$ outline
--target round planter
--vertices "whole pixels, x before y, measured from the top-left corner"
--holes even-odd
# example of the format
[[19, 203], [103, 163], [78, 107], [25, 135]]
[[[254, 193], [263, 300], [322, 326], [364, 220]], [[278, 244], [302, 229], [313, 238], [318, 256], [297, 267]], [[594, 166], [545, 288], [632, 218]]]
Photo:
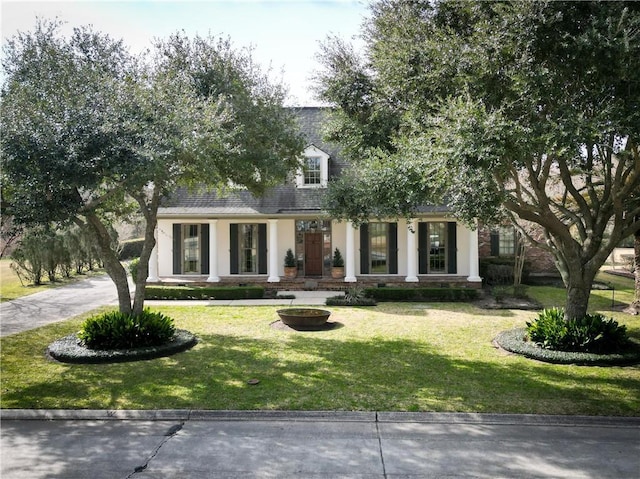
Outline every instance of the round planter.
[[297, 267], [293, 266], [294, 267], [284, 267], [285, 277], [288, 278], [296, 278], [297, 274]]
[[303, 327], [322, 327], [327, 321], [331, 313], [330, 311], [313, 308], [289, 308], [278, 310], [277, 312], [282, 322], [288, 326], [296, 328]]
[[344, 277], [344, 267], [332, 267], [331, 274], [333, 279], [340, 279]]

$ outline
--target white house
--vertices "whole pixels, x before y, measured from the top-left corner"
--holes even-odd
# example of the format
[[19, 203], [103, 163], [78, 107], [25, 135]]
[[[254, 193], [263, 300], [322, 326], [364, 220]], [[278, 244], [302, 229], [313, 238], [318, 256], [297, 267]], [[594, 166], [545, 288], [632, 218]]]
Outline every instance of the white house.
[[[418, 283], [455, 284], [459, 286], [480, 287], [481, 281], [478, 272], [478, 234], [464, 226], [447, 213], [447, 207], [423, 208], [409, 224], [404, 220], [376, 221], [354, 228], [351, 223], [333, 220], [322, 209], [322, 198], [331, 179], [339, 175], [345, 164], [340, 158], [338, 148], [323, 141], [320, 132], [326, 108], [302, 108], [296, 110], [307, 143], [302, 155], [305, 166], [292, 181], [272, 189], [264, 197], [256, 198], [246, 191], [235, 191], [222, 196], [212, 193], [196, 193], [182, 190], [164, 202], [158, 213], [157, 244], [151, 257], [149, 282], [170, 280], [218, 283], [272, 283], [273, 288], [312, 281], [326, 287], [357, 283]], [[345, 264], [345, 276], [339, 280], [331, 279], [331, 259], [336, 247], [341, 251]], [[293, 251], [297, 260], [298, 277], [294, 280], [284, 278], [284, 258], [288, 248]]]

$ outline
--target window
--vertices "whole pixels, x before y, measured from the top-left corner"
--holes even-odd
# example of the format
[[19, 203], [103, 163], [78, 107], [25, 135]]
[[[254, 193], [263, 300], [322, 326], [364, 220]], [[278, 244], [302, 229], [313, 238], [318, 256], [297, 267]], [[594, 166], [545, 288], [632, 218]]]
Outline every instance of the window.
[[200, 273], [200, 243], [199, 224], [182, 224], [182, 242], [183, 246], [182, 265], [182, 270], [183, 274], [196, 274]]
[[302, 161], [302, 167], [298, 172], [296, 179], [296, 185], [300, 188], [311, 188], [326, 187], [328, 182], [329, 160], [329, 155], [312, 144], [304, 150]]
[[370, 249], [369, 247], [370, 257], [370, 274], [386, 274], [388, 271], [387, 265], [388, 251], [388, 223], [371, 223], [369, 226]]
[[384, 223], [372, 223], [360, 225], [360, 270], [361, 274], [398, 274], [397, 223]]
[[230, 223], [230, 274], [242, 274], [246, 275], [257, 274], [267, 274], [267, 225], [263, 223], [253, 224]]
[[515, 229], [511, 224], [506, 226], [501, 226], [498, 230], [498, 256], [514, 256], [516, 248], [516, 236]]
[[210, 254], [209, 247], [209, 224], [188, 224], [174, 223], [172, 227], [172, 240], [173, 246], [172, 256], [173, 268], [172, 270], [174, 275], [191, 274], [208, 274]]
[[305, 166], [303, 170], [304, 181], [304, 185], [321, 185], [321, 157], [307, 157]]
[[418, 270], [419, 274], [457, 274], [457, 226], [456, 222], [420, 222], [418, 225], [418, 256], [419, 266]]
[[239, 274], [258, 274], [258, 224], [239, 224]]
[[447, 273], [446, 260], [446, 237], [447, 225], [443, 222], [428, 223], [428, 242], [427, 246], [429, 259], [428, 260], [428, 273]]

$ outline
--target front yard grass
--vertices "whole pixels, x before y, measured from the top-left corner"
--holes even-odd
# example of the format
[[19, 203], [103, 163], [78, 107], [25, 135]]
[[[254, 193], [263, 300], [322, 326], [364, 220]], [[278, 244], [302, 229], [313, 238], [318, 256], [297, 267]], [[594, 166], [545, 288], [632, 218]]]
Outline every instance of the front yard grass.
[[[51, 341], [79, 330], [82, 317], [2, 339], [1, 408], [192, 409], [237, 410], [345, 410], [440, 411], [588, 415], [640, 416], [640, 366], [592, 367], [547, 364], [512, 355], [492, 347], [492, 340], [499, 332], [521, 326], [537, 314], [531, 311], [486, 311], [465, 303], [383, 303], [374, 308], [329, 307], [340, 327], [320, 332], [288, 332], [269, 327], [277, 319], [276, 306], [236, 307], [173, 306], [153, 307], [176, 319], [176, 327], [196, 333], [200, 341], [192, 350], [169, 357], [130, 363], [94, 365], [61, 364], [45, 359], [44, 350]], [[626, 326], [633, 337], [640, 339], [640, 318], [620, 313], [602, 311]], [[534, 296], [545, 295], [545, 289], [531, 288]], [[259, 379], [258, 385], [246, 384], [249, 379]]]

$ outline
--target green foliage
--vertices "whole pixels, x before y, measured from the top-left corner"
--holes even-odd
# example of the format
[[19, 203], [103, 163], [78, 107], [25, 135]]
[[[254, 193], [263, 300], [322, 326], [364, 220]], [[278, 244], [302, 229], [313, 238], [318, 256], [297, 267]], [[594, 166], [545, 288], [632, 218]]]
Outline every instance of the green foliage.
[[[640, 84], [635, 73], [640, 70], [640, 4], [632, 2], [539, 2], [429, 1], [379, 0], [372, 3], [370, 19], [364, 27], [365, 55], [359, 58], [350, 47], [334, 37], [326, 42], [319, 58], [326, 71], [318, 77], [319, 97], [337, 107], [330, 133], [343, 148], [354, 167], [344, 177], [330, 185], [325, 207], [333, 216], [361, 223], [372, 217], [413, 217], [421, 205], [445, 204], [456, 218], [472, 226], [478, 218], [491, 225], [506, 217], [528, 227], [532, 222], [546, 234], [530, 236], [530, 240], [552, 253], [570, 293], [566, 305], [567, 315], [581, 317], [587, 310], [590, 282], [619, 240], [638, 230], [640, 216], [633, 217], [640, 207], [640, 172], [637, 168], [640, 140]], [[564, 196], [549, 195], [551, 185], [563, 185]], [[612, 223], [610, 238], [603, 234]]]
[[[74, 226], [55, 229], [50, 225], [26, 228], [16, 248], [11, 256], [12, 262], [11, 266], [18, 276], [23, 284], [41, 285], [44, 274], [47, 275], [50, 282], [56, 281], [59, 275], [69, 278], [72, 272], [81, 274], [88, 269], [93, 269], [97, 262], [97, 256], [96, 247], [87, 229]], [[117, 234], [112, 229], [111, 234]]]
[[295, 267], [296, 265], [296, 260], [294, 255], [291, 249], [288, 249], [285, 256], [284, 261], [284, 266], [287, 267]]
[[134, 258], [129, 264], [129, 270], [131, 277], [135, 280], [137, 277], [137, 275], [139, 267], [139, 258]]
[[127, 260], [137, 258], [141, 255], [144, 244], [144, 237], [139, 239], [135, 239], [122, 242], [120, 246], [121, 247], [119, 257], [120, 260]]
[[327, 298], [326, 305], [331, 306], [375, 306], [378, 302], [373, 298], [366, 297], [366, 292], [364, 288], [356, 286], [347, 289], [344, 296], [336, 296]]
[[501, 332], [494, 340], [506, 350], [535, 360], [558, 364], [575, 364], [589, 366], [627, 365], [640, 363], [640, 343], [632, 341], [625, 348], [618, 352], [608, 353], [597, 353], [574, 351], [562, 351], [543, 348], [529, 340], [526, 328], [518, 328]]
[[544, 348], [563, 351], [579, 351], [595, 353], [614, 353], [622, 351], [629, 346], [629, 339], [624, 325], [620, 325], [613, 319], [608, 320], [601, 314], [588, 314], [582, 318], [566, 318], [564, 309], [559, 308], [544, 309], [535, 320], [527, 323], [527, 333], [530, 340]]
[[[285, 179], [288, 173], [298, 166], [298, 155], [304, 146], [292, 109], [284, 108], [285, 88], [260, 71], [247, 50], [234, 50], [230, 41], [198, 36], [192, 40], [180, 33], [157, 43], [144, 58], [133, 58], [123, 44], [86, 27], [76, 28], [71, 36], [63, 35], [60, 22], [38, 22], [33, 32], [20, 33], [6, 42], [3, 60], [6, 79], [2, 87], [1, 142], [3, 165], [3, 214], [13, 215], [19, 224], [47, 224], [52, 221], [83, 223], [90, 226], [108, 273], [117, 284], [121, 311], [128, 313], [132, 303], [126, 275], [107, 229], [111, 218], [125, 218], [136, 208], [145, 220], [145, 230], [151, 231], [156, 223], [160, 200], [180, 187], [223, 188], [231, 182], [258, 194]], [[145, 298], [138, 296], [133, 302], [133, 311], [140, 313]]]
[[[515, 257], [489, 257], [479, 259], [479, 274], [489, 285], [508, 284], [513, 284], [513, 280]], [[523, 282], [526, 282], [530, 276], [530, 262], [525, 260], [522, 277]]]
[[124, 362], [153, 359], [159, 357], [167, 356], [187, 350], [197, 343], [197, 338], [191, 333], [184, 330], [176, 329], [174, 334], [169, 341], [158, 345], [138, 347], [131, 349], [91, 349], [83, 345], [76, 334], [71, 334], [55, 341], [48, 346], [47, 355], [60, 362], [80, 364], [101, 364], [119, 362]]
[[86, 319], [77, 337], [89, 348], [106, 350], [115, 349], [127, 349], [159, 345], [167, 342], [174, 336], [175, 328], [172, 319], [159, 312], [155, 312], [145, 309], [141, 314], [136, 316], [115, 311]]
[[365, 288], [365, 296], [373, 298], [379, 301], [427, 301], [470, 301], [478, 298], [478, 294], [477, 290], [470, 288], [412, 288], [390, 287], [382, 288]]
[[216, 299], [223, 300], [246, 299], [259, 299], [264, 297], [264, 288], [255, 286], [227, 287], [189, 287], [177, 286], [173, 287], [165, 286], [147, 286], [146, 291], [146, 295], [147, 299], [179, 300], [185, 300], [190, 299], [195, 300]]
[[344, 267], [344, 260], [339, 249], [335, 248], [332, 260], [332, 266], [335, 267]]

